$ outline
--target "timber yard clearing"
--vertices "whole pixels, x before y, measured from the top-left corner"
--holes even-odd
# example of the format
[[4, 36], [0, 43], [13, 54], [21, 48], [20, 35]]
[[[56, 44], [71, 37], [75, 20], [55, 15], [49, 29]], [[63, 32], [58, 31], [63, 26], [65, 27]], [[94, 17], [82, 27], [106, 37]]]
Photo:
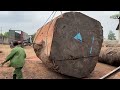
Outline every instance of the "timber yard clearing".
[[[60, 74], [53, 71], [52, 71], [44, 66], [44, 64], [42, 64], [42, 61], [38, 59], [32, 47], [31, 46], [27, 46], [26, 48], [25, 46], [25, 49], [27, 56], [25, 65], [23, 69], [23, 73], [24, 79], [72, 79], [75, 77], [70, 77], [63, 75]], [[87, 79], [98, 79], [111, 71], [116, 68], [116, 67], [101, 63], [98, 62], [94, 70], [90, 75], [88, 78], [84, 78]], [[6, 63], [3, 67], [0, 67], [0, 79], [12, 79], [12, 74], [14, 69], [11, 67], [7, 67], [9, 63], [10, 62]], [[0, 51], [3, 51], [0, 54], [0, 63], [4, 61], [7, 55], [10, 53], [11, 49], [9, 46], [10, 45], [0, 45]], [[114, 77], [111, 78], [115, 79], [119, 79], [120, 77], [119, 73], [118, 72], [115, 76], [114, 74]]]

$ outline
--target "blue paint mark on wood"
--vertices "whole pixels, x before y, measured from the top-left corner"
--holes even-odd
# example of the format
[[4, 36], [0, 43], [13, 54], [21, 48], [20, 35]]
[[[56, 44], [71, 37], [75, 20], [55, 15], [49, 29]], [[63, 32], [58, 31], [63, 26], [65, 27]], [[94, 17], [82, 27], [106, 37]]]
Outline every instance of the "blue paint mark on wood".
[[77, 41], [78, 39], [81, 43], [82, 41], [82, 37], [80, 33], [79, 33], [74, 37]]
[[[94, 43], [94, 35], [92, 38], [92, 45]], [[92, 52], [92, 46], [91, 45], [90, 51], [90, 55]]]
[[94, 42], [94, 35], [92, 38], [92, 45]]
[[92, 46], [90, 49], [90, 55], [92, 52]]

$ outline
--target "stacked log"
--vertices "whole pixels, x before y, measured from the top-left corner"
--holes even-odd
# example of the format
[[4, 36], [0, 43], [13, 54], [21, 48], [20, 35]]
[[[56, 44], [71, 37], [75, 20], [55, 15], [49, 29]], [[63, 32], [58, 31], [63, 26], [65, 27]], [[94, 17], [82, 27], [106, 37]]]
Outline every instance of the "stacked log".
[[97, 61], [104, 63], [114, 66], [120, 66], [120, 47], [102, 47], [99, 57], [99, 60]]
[[119, 45], [117, 40], [106, 40], [104, 41], [103, 42], [102, 47], [120, 47], [120, 43]]
[[105, 40], [102, 45], [102, 48], [99, 56], [99, 60], [97, 61], [104, 63], [114, 66], [119, 66], [120, 64], [120, 58], [119, 60], [120, 56], [119, 58], [120, 51], [119, 53], [120, 47], [120, 45], [117, 40]]
[[34, 43], [33, 47], [35, 52], [37, 56], [46, 66], [47, 67], [59, 73], [70, 76], [80, 78], [89, 76], [89, 75], [94, 69], [98, 60], [99, 54], [102, 46], [103, 38], [103, 31], [100, 22], [79, 12], [67, 12], [62, 15], [57, 17], [48, 23], [38, 30], [36, 34], [34, 39]]

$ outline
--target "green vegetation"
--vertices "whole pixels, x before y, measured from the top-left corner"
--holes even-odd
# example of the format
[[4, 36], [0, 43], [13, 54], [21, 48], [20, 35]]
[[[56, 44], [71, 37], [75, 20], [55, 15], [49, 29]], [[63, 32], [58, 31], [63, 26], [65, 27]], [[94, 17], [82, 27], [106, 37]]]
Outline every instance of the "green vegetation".
[[4, 34], [5, 35], [3, 36], [8, 38], [9, 36], [9, 32], [5, 32]]
[[114, 33], [111, 31], [109, 31], [108, 38], [108, 40], [116, 40], [116, 38], [115, 33]]
[[9, 32], [5, 32], [4, 34], [0, 33], [0, 37], [1, 36], [8, 38], [9, 34]]

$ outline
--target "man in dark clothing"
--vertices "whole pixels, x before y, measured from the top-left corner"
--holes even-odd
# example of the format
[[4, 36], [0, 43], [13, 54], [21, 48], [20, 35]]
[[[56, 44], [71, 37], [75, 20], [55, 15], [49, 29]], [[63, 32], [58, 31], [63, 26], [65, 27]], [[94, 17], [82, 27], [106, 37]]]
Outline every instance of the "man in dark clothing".
[[22, 69], [25, 63], [26, 54], [23, 48], [19, 45], [18, 41], [14, 41], [13, 43], [14, 47], [11, 52], [7, 57], [5, 61], [2, 63], [1, 64], [2, 67], [6, 62], [10, 61], [10, 65], [8, 66], [15, 68], [13, 76], [13, 79], [22, 79], [23, 77], [22, 73]]

